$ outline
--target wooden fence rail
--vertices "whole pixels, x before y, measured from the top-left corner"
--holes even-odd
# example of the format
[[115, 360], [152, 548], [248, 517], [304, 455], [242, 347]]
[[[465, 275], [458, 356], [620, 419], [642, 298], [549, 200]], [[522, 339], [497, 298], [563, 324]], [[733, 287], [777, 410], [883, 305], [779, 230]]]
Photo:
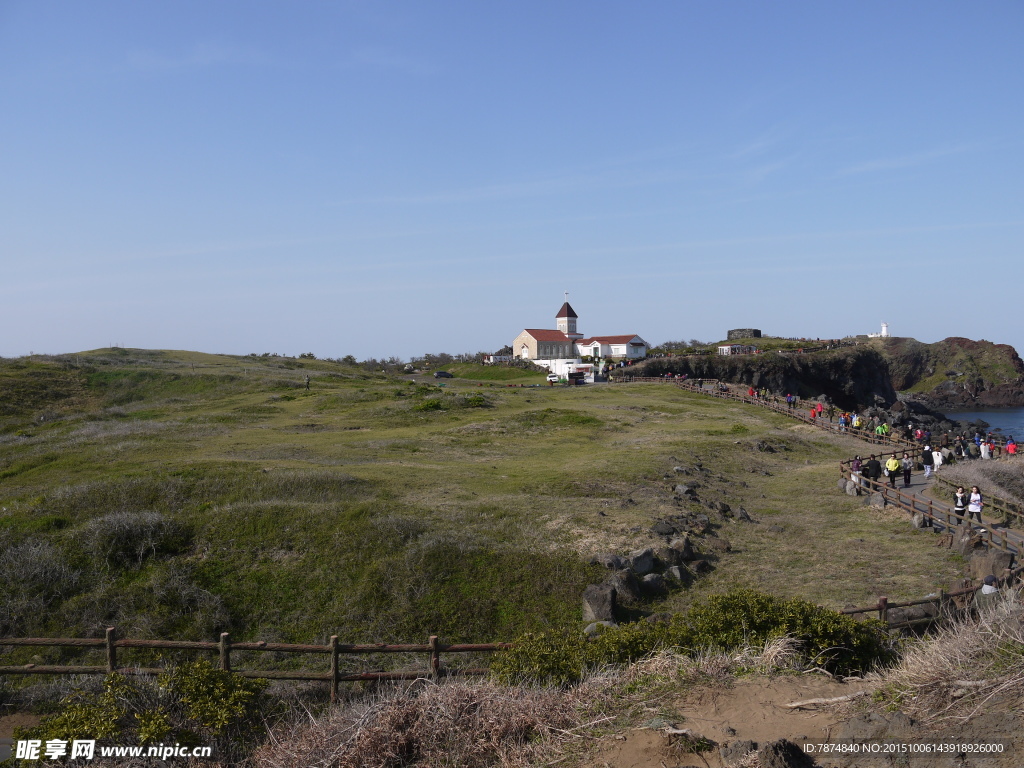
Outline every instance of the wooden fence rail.
[[[1005, 520], [1008, 524], [1011, 520], [1015, 520], [1019, 523], [1024, 521], [1024, 509], [1018, 504], [994, 494], [989, 493], [985, 493], [985, 504], [1001, 512]], [[959, 484], [940, 476], [935, 476], [938, 482], [955, 489]]]
[[[824, 430], [838, 434], [838, 425], [822, 418], [812, 418], [808, 415], [812, 401], [800, 401], [791, 408], [786, 404], [734, 392], [717, 380], [685, 379], [654, 377], [629, 377], [629, 381], [649, 383], [667, 383], [708, 396], [750, 404], [778, 412]], [[860, 475], [861, 485], [879, 491], [887, 501], [911, 513], [921, 512], [933, 520], [941, 520], [947, 527], [952, 516], [943, 506], [928, 499], [921, 499], [872, 481]], [[848, 435], [899, 453], [906, 452], [916, 459], [923, 450], [921, 445], [896, 435], [882, 435], [848, 428]], [[1018, 555], [1024, 551], [1024, 537], [1012, 532], [994, 531], [988, 526], [980, 531], [991, 544]], [[850, 459], [840, 463], [840, 471], [846, 479], [851, 479]], [[713, 383], [712, 388], [699, 385], [700, 381]]]
[[921, 514], [931, 521], [940, 523], [946, 530], [952, 530], [963, 523], [985, 540], [989, 546], [996, 547], [1019, 557], [1024, 553], [1024, 537], [1014, 531], [994, 529], [990, 523], [978, 528], [973, 527], [969, 519], [965, 520], [957, 517], [949, 506], [928, 498], [920, 498], [915, 494], [909, 494], [897, 488], [893, 488], [882, 482], [873, 480], [850, 470], [847, 462], [840, 462], [840, 471], [843, 477], [858, 483], [865, 488], [880, 494], [885, 502], [905, 511], [912, 515]]
[[[441, 666], [441, 654], [491, 652], [511, 647], [510, 643], [462, 644], [442, 644], [437, 636], [431, 636], [426, 644], [343, 644], [333, 635], [326, 645], [292, 644], [260, 642], [232, 642], [228, 633], [222, 633], [218, 642], [118, 639], [115, 627], [108, 627], [104, 638], [0, 638], [0, 646], [20, 647], [31, 646], [104, 649], [106, 657], [106, 664], [93, 666], [66, 666], [30, 664], [14, 666], [0, 666], [0, 674], [24, 675], [107, 674], [114, 672], [136, 675], [157, 675], [163, 672], [162, 668], [118, 666], [118, 649], [130, 648], [209, 651], [218, 653], [220, 669], [245, 677], [279, 680], [316, 680], [330, 683], [331, 701], [336, 700], [339, 681], [403, 680], [427, 677], [436, 679], [447, 673]], [[330, 655], [330, 671], [319, 672], [290, 670], [236, 670], [231, 666], [232, 651], [259, 651]], [[420, 653], [428, 655], [428, 669], [417, 671], [340, 673], [339, 658], [341, 654], [368, 654], [372, 653]], [[460, 669], [457, 674], [468, 675], [487, 674], [487, 669]]]
[[[939, 595], [899, 603], [889, 602], [887, 597], [880, 597], [876, 605], [859, 608], [843, 609], [840, 613], [846, 615], [866, 614], [876, 612], [880, 620], [888, 624], [888, 614], [891, 610], [922, 605], [934, 604], [938, 608], [936, 615], [925, 618], [915, 619], [889, 624], [890, 628], [900, 628], [932, 623], [944, 617], [950, 604], [957, 598], [965, 597], [973, 599], [981, 587], [967, 587], [952, 592], [940, 591]], [[1007, 569], [1004, 575], [996, 579], [1000, 588], [1009, 586], [1024, 573], [1024, 565], [1013, 569]], [[969, 610], [969, 599], [962, 609]]]
[[[115, 627], [108, 627], [104, 638], [0, 638], [0, 647], [55, 647], [104, 649], [106, 664], [91, 666], [69, 666], [32, 664], [0, 666], [0, 674], [24, 675], [107, 674], [114, 672], [138, 675], [158, 675], [164, 669], [118, 666], [117, 650], [124, 648], [209, 651], [218, 653], [220, 669], [248, 678], [324, 681], [330, 685], [331, 700], [336, 701], [339, 681], [404, 680], [425, 677], [436, 679], [447, 673], [441, 666], [441, 653], [485, 653], [510, 648], [512, 643], [442, 644], [437, 636], [430, 636], [427, 644], [343, 644], [333, 635], [326, 645], [292, 644], [260, 642], [232, 642], [228, 633], [222, 633], [218, 642], [118, 639]], [[625, 376], [618, 381], [672, 384], [689, 391], [766, 408], [829, 431], [838, 432], [838, 424], [807, 416], [813, 401], [799, 400], [792, 406], [734, 392], [716, 379], [689, 379]], [[330, 670], [323, 672], [284, 670], [236, 670], [231, 666], [232, 651], [256, 651], [330, 655]], [[950, 529], [955, 515], [944, 505], [906, 493], [852, 472], [848, 461], [840, 462], [841, 475], [883, 495], [884, 500], [912, 514], [920, 513]], [[373, 653], [419, 653], [428, 655], [428, 669], [417, 671], [341, 673], [339, 666], [341, 654], [369, 654]], [[902, 603], [890, 603], [882, 596], [875, 606], [843, 610], [844, 614], [878, 613], [885, 622], [889, 610], [937, 602], [940, 612], [953, 598], [974, 595], [978, 588], [967, 588], [933, 597]], [[849, 436], [919, 456], [922, 449], [918, 444], [895, 435], [884, 435], [848, 428]], [[1024, 549], [1024, 537], [1009, 531], [998, 531], [988, 527], [977, 531], [993, 546], [1020, 556]], [[1000, 506], [1015, 515], [1024, 516], [1012, 502], [989, 496]], [[1008, 572], [998, 580], [1000, 584], [1008, 584], [1024, 572], [1023, 566]], [[892, 625], [897, 627], [935, 621], [936, 616]], [[488, 673], [483, 669], [459, 669], [456, 674], [477, 675]]]

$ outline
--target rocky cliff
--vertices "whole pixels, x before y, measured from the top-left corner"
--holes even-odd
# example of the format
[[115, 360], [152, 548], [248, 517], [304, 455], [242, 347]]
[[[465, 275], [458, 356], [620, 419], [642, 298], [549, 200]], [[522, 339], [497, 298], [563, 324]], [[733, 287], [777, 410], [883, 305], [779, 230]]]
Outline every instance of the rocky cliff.
[[952, 337], [929, 345], [907, 337], [867, 341], [858, 346], [805, 354], [790, 352], [771, 352], [758, 355], [653, 358], [631, 369], [632, 375], [661, 376], [667, 373], [686, 374], [692, 378], [717, 378], [729, 382], [769, 388], [775, 394], [791, 393], [810, 398], [826, 395], [840, 407], [854, 409], [878, 406], [889, 408], [897, 401], [897, 391], [932, 410], [1024, 406], [1024, 363], [1012, 346]]
[[886, 360], [894, 388], [938, 409], [1024, 406], [1024, 364], [1014, 348], [1009, 345], [953, 337], [931, 344], [925, 344], [909, 338], [893, 338], [877, 343]]
[[629, 370], [633, 375], [660, 376], [670, 372], [677, 375], [686, 374], [691, 378], [717, 378], [728, 382], [748, 384], [757, 388], [766, 387], [775, 394], [792, 393], [809, 399], [825, 394], [840, 407], [852, 409], [868, 406], [890, 406], [898, 399], [890, 377], [887, 361], [880, 350], [870, 344], [808, 354], [771, 352], [759, 355], [654, 358]]

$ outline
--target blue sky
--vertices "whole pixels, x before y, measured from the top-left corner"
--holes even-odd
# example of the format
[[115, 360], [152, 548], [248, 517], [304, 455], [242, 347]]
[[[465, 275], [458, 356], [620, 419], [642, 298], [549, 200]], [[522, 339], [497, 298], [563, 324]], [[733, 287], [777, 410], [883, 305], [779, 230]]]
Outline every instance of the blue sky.
[[931, 341], [955, 334], [1024, 346], [1020, 312], [1024, 231], [1024, 53], [1024, 6], [1020, 2], [778, 3], [444, 2], [0, 2], [0, 355], [66, 352], [108, 346], [369, 357], [498, 349], [525, 327], [550, 327], [567, 289], [585, 334], [639, 333], [652, 343], [681, 338], [721, 339], [728, 328], [754, 326], [774, 335], [824, 337], [872, 331], [885, 319], [894, 333]]

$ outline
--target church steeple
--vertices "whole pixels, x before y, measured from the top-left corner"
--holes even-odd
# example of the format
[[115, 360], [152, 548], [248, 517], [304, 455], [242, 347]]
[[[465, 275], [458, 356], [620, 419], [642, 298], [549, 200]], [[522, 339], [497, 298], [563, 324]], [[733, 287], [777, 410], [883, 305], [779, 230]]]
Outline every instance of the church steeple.
[[577, 332], [577, 322], [578, 316], [566, 300], [556, 315], [557, 329], [571, 338], [582, 338], [582, 334]]

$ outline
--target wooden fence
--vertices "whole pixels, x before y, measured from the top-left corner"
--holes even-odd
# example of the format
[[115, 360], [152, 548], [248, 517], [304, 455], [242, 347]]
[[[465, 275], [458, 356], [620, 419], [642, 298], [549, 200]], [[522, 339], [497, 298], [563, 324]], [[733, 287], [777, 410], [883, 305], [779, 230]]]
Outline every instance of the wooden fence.
[[[337, 699], [338, 682], [430, 678], [436, 679], [451, 672], [441, 668], [441, 653], [487, 653], [512, 647], [510, 643], [442, 644], [437, 636], [431, 636], [426, 644], [343, 644], [333, 635], [326, 645], [312, 645], [257, 642], [232, 642], [228, 633], [222, 633], [218, 642], [118, 639], [115, 627], [109, 627], [103, 638], [0, 638], [0, 647], [37, 646], [104, 649], [106, 657], [105, 665], [87, 666], [38, 665], [0, 666], [0, 674], [38, 674], [47, 675], [120, 673], [142, 675], [158, 675], [164, 669], [118, 666], [118, 650], [126, 648], [205, 651], [218, 653], [220, 669], [251, 678], [322, 681], [329, 684], [332, 702]], [[829, 431], [838, 432], [838, 424], [808, 416], [813, 401], [799, 400], [791, 407], [787, 404], [734, 392], [716, 379], [688, 379], [626, 376], [619, 381], [670, 384], [705, 395], [766, 408]], [[231, 662], [231, 651], [278, 652], [330, 656], [330, 669], [323, 672], [287, 670], [235, 670]], [[913, 514], [920, 513], [950, 529], [956, 517], [948, 507], [930, 498], [919, 498], [862, 476], [854, 478], [848, 460], [840, 463], [840, 472], [845, 479], [854, 479], [864, 487], [880, 493], [885, 501]], [[341, 654], [371, 654], [375, 653], [428, 654], [428, 669], [417, 671], [343, 673], [338, 668]], [[977, 589], [973, 587], [920, 600], [892, 604], [884, 596], [873, 606], [844, 610], [844, 614], [878, 613], [880, 619], [887, 622], [889, 610], [933, 603], [939, 607], [936, 616], [890, 625], [896, 627], [934, 622], [956, 598], [973, 596]], [[850, 427], [848, 435], [918, 457], [922, 449], [918, 444], [895, 435], [881, 435]], [[991, 545], [1020, 556], [1024, 549], [1024, 538], [1015, 532], [994, 530], [990, 526], [976, 531]], [[990, 496], [1002, 509], [1024, 518], [1024, 512], [1011, 502]], [[1007, 573], [998, 581], [1007, 585], [1024, 571], [1023, 566]], [[487, 674], [487, 669], [459, 669], [454, 673], [462, 675]]]
[[[1004, 521], [1008, 523], [1012, 520], [1019, 522], [1024, 522], [1024, 511], [1019, 504], [990, 493], [984, 493], [985, 505], [1001, 512], [1004, 517]], [[936, 476], [936, 480], [940, 483], [955, 490], [958, 484], [946, 478], [940, 476]]]
[[[860, 608], [845, 609], [839, 612], [846, 615], [867, 614], [877, 612], [879, 620], [883, 621], [891, 628], [907, 628], [933, 623], [954, 614], [969, 611], [972, 603], [981, 587], [967, 587], [951, 592], [942, 591], [937, 595], [917, 600], [898, 603], [889, 602], [887, 597], [880, 597], [876, 605]], [[935, 605], [935, 614], [925, 617], [890, 623], [889, 611], [920, 605]], [[1010, 586], [1024, 573], [1024, 566], [1013, 569], [1007, 569], [1006, 573], [997, 579], [997, 584], [1001, 589]], [[957, 601], [962, 598], [963, 605], [957, 605]]]
[[[819, 417], [811, 418], [809, 414], [812, 401], [797, 401], [791, 409], [788, 404], [774, 402], [770, 399], [739, 394], [721, 386], [718, 380], [687, 380], [645, 377], [633, 377], [632, 381], [655, 383], [671, 383], [681, 388], [709, 396], [750, 404], [778, 412], [833, 433], [838, 432], [838, 425]], [[862, 486], [880, 493], [887, 504], [893, 504], [911, 514], [921, 513], [933, 521], [940, 521], [947, 529], [956, 518], [950, 508], [928, 497], [918, 498], [916, 494], [909, 494], [859, 475], [858, 480]], [[889, 449], [898, 453], [906, 452], [913, 458], [918, 458], [924, 449], [919, 444], [896, 435], [885, 435], [849, 428], [848, 435]], [[1019, 556], [1024, 550], [1024, 537], [1012, 531], [993, 530], [990, 524], [978, 531], [989, 544]], [[853, 479], [853, 474], [849, 467], [851, 459], [840, 463], [840, 473], [848, 480]], [[713, 382], [711, 387], [702, 386], [698, 382]]]
[[[136, 648], [140, 649], [187, 650], [214, 652], [218, 654], [220, 669], [245, 677], [278, 680], [301, 680], [324, 681], [330, 685], [331, 701], [336, 700], [339, 681], [402, 680], [424, 678], [436, 679], [451, 672], [441, 667], [441, 654], [492, 652], [511, 647], [510, 643], [464, 644], [442, 644], [437, 636], [431, 636], [426, 644], [343, 644], [333, 635], [326, 645], [315, 645], [260, 642], [232, 642], [228, 633], [222, 633], [218, 642], [118, 639], [115, 627], [108, 627], [104, 638], [0, 638], [0, 646], [43, 646], [69, 648], [101, 649], [105, 651], [105, 664], [93, 666], [65, 666], [29, 664], [17, 666], [0, 666], [0, 674], [25, 675], [108, 674], [114, 672], [135, 675], [159, 675], [164, 669], [118, 665], [118, 649]], [[231, 657], [232, 651], [282, 652], [298, 654], [319, 654], [329, 656], [330, 669], [322, 672], [290, 670], [240, 670], [232, 668]], [[344, 673], [338, 668], [341, 654], [373, 654], [378, 653], [398, 653], [427, 654], [428, 669], [416, 671]], [[486, 669], [458, 669], [454, 674], [465, 675], [488, 674]]]

